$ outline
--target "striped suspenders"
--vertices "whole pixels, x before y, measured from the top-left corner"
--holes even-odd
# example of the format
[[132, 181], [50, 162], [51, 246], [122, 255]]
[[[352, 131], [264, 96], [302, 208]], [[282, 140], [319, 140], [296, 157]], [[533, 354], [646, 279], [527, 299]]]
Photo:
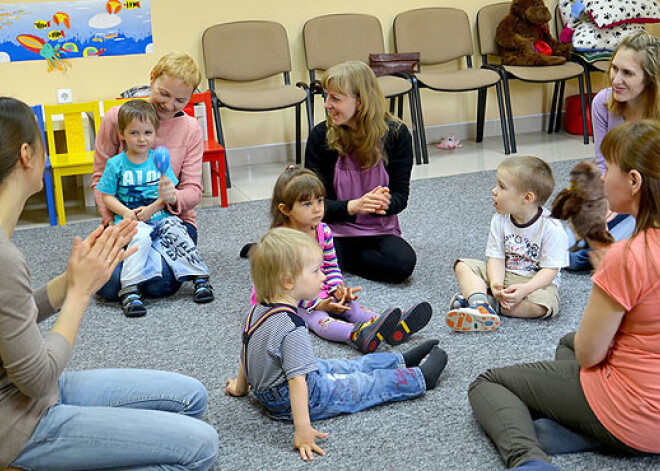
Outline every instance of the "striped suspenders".
[[296, 326], [305, 325], [304, 321], [297, 315], [295, 310], [291, 306], [285, 305], [276, 305], [272, 307], [252, 326], [251, 325], [253, 315], [258, 305], [257, 303], [250, 311], [247, 318], [242, 340], [243, 345], [242, 349], [243, 365], [246, 379], [249, 383], [247, 355], [248, 342], [256, 330], [267, 320], [273, 316], [280, 313], [284, 313], [289, 316]]

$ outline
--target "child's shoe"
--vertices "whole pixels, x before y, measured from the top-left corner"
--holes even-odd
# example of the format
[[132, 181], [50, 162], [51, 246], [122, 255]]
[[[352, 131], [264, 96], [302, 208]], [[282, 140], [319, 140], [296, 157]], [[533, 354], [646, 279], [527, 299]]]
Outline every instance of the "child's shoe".
[[383, 340], [390, 335], [400, 321], [402, 313], [400, 309], [396, 308], [390, 308], [382, 313], [379, 317], [367, 322], [362, 322], [356, 323], [350, 336], [349, 343], [354, 346], [363, 353], [371, 353], [375, 351]]
[[214, 300], [214, 296], [213, 289], [212, 285], [209, 283], [209, 279], [205, 277], [200, 277], [193, 280], [194, 289], [193, 300], [196, 303], [208, 303]]
[[386, 341], [393, 346], [401, 344], [407, 341], [411, 335], [417, 332], [427, 325], [432, 316], [432, 308], [430, 304], [424, 301], [417, 304], [403, 313], [400, 321], [394, 330], [386, 337]]
[[456, 292], [450, 301], [449, 306], [449, 310], [453, 310], [463, 308], [469, 307], [469, 303], [468, 302], [461, 293], [457, 293]]
[[141, 317], [146, 315], [147, 311], [141, 298], [140, 294], [137, 292], [130, 292], [121, 296], [122, 306], [123, 312], [125, 316], [130, 318], [137, 317]]
[[455, 331], [459, 332], [470, 331], [492, 331], [498, 328], [500, 324], [500, 319], [498, 315], [488, 303], [478, 303], [477, 305], [450, 310], [446, 315], [445, 319], [449, 327]]

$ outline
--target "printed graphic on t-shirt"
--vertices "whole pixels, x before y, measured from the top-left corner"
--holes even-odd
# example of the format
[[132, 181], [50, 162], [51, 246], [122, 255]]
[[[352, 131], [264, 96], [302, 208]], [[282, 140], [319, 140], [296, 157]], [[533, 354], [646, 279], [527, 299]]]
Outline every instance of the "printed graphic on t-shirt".
[[[142, 206], [147, 206], [155, 201], [158, 197], [158, 185], [161, 174], [156, 170], [151, 170], [145, 171], [128, 169], [123, 171], [118, 188], [117, 198], [126, 206], [130, 209], [135, 209]], [[162, 210], [154, 214], [153, 219], [162, 216]]]
[[535, 272], [541, 270], [538, 261], [540, 253], [540, 248], [538, 244], [530, 241], [527, 237], [515, 234], [505, 234], [504, 241], [506, 257], [506, 270], [514, 270]]

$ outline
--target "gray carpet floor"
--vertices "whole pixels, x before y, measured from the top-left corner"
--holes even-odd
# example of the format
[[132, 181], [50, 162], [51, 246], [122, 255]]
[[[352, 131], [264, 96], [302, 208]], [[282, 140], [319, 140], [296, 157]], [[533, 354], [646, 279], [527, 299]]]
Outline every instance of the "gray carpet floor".
[[[318, 422], [314, 426], [330, 435], [321, 444], [328, 454], [315, 460], [314, 469], [398, 470], [403, 469], [476, 470], [502, 469], [501, 459], [472, 416], [466, 393], [469, 383], [485, 369], [517, 363], [551, 359], [560, 336], [577, 328], [591, 285], [588, 274], [563, 273], [561, 291], [561, 313], [551, 320], [504, 319], [501, 328], [493, 333], [453, 333], [443, 322], [448, 301], [458, 287], [451, 268], [456, 256], [483, 257], [493, 205], [488, 199], [495, 180], [493, 171], [413, 182], [408, 209], [400, 216], [403, 234], [419, 254], [415, 274], [406, 284], [392, 285], [371, 282], [347, 275], [350, 285], [362, 285], [361, 303], [376, 311], [392, 306], [407, 307], [417, 300], [428, 300], [434, 308], [434, 317], [429, 325], [410, 340], [410, 346], [429, 338], [438, 338], [450, 359], [437, 388], [416, 400], [379, 407], [359, 413]], [[189, 282], [172, 298], [148, 301], [148, 316], [138, 319], [125, 319], [118, 305], [94, 300], [85, 316], [68, 370], [110, 367], [128, 367], [165, 369], [190, 375], [204, 382], [211, 395], [205, 419], [218, 430], [221, 445], [216, 469], [298, 469], [306, 466], [292, 449], [293, 425], [269, 420], [252, 397], [239, 399], [224, 396], [225, 379], [236, 375], [240, 348], [240, 321], [248, 308], [251, 287], [248, 262], [237, 255], [243, 244], [257, 239], [268, 227], [268, 201], [259, 201], [199, 210], [199, 248], [211, 270], [217, 301], [207, 305], [194, 305]], [[64, 270], [74, 235], [85, 235], [97, 225], [94, 221], [62, 227], [21, 230], [14, 234], [14, 242], [25, 251], [36, 287]], [[660, 469], [660, 458], [628, 458], [614, 453], [592, 452], [553, 457], [553, 463], [567, 470], [627, 470]], [[317, 356], [323, 358], [359, 356], [354, 349], [311, 336]], [[568, 184], [568, 173], [574, 162], [553, 163], [558, 189]], [[395, 348], [404, 352], [406, 344]]]

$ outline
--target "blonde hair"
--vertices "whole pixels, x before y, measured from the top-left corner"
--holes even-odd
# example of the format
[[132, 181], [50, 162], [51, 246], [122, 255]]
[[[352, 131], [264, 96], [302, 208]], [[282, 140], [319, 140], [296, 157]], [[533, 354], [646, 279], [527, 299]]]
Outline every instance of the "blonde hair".
[[136, 99], [123, 103], [119, 109], [117, 126], [119, 131], [123, 133], [126, 127], [135, 120], [138, 120], [144, 122], [150, 122], [154, 127], [156, 131], [159, 129], [160, 122], [155, 107], [146, 100]]
[[355, 116], [356, 132], [346, 126], [335, 126], [329, 116], [327, 120], [327, 129], [326, 138], [329, 147], [343, 156], [353, 152], [361, 163], [362, 168], [369, 168], [374, 166], [383, 158], [386, 164], [387, 157], [383, 150], [383, 141], [389, 130], [388, 121], [396, 120], [400, 126], [400, 121], [392, 116], [387, 110], [386, 101], [375, 75], [371, 68], [361, 61], [350, 61], [333, 66], [326, 71], [322, 78], [322, 86], [327, 91], [332, 91], [353, 97], [361, 101]]
[[544, 160], [534, 156], [513, 156], [506, 159], [499, 164], [498, 169], [503, 169], [509, 172], [515, 181], [513, 184], [520, 193], [528, 191], [534, 193], [535, 197], [535, 203], [542, 207], [551, 195], [554, 189], [555, 183], [551, 168]]
[[191, 56], [182, 52], [171, 52], [161, 57], [151, 71], [151, 80], [153, 81], [162, 75], [166, 75], [180, 80], [187, 85], [194, 91], [199, 85], [202, 79], [202, 75], [197, 65]]
[[660, 228], [660, 122], [652, 120], [643, 120], [638, 122], [627, 123], [616, 127], [605, 135], [601, 146], [604, 157], [607, 162], [618, 166], [623, 173], [627, 173], [636, 169], [642, 176], [642, 181], [639, 206], [634, 233], [636, 235], [648, 228]]
[[326, 193], [325, 188], [323, 184], [314, 172], [308, 169], [301, 169], [294, 166], [289, 166], [280, 175], [274, 186], [270, 209], [272, 221], [271, 226], [272, 228], [284, 226], [288, 218], [279, 208], [280, 203], [289, 211], [292, 209], [295, 202], [308, 200], [320, 197], [325, 197]]
[[287, 277], [291, 280], [297, 280], [302, 273], [305, 263], [309, 262], [312, 257], [317, 256], [322, 260], [322, 251], [320, 246], [315, 240], [304, 233], [294, 229], [281, 227], [272, 229], [264, 235], [258, 243], [253, 246], [249, 253], [251, 275], [255, 290], [255, 295], [257, 303], [268, 303], [276, 300], [284, 294], [283, 283]]
[[[624, 49], [628, 49], [636, 52], [642, 55], [641, 65], [644, 72], [645, 88], [642, 93], [645, 99], [645, 104], [642, 117], [646, 119], [660, 119], [660, 39], [645, 31], [642, 31], [625, 37], [615, 51], [610, 62], [608, 69], [608, 79], [612, 87], [611, 76], [612, 63], [618, 52]], [[613, 113], [622, 116], [626, 107], [626, 103], [615, 101], [613, 93], [607, 105], [608, 110]]]

